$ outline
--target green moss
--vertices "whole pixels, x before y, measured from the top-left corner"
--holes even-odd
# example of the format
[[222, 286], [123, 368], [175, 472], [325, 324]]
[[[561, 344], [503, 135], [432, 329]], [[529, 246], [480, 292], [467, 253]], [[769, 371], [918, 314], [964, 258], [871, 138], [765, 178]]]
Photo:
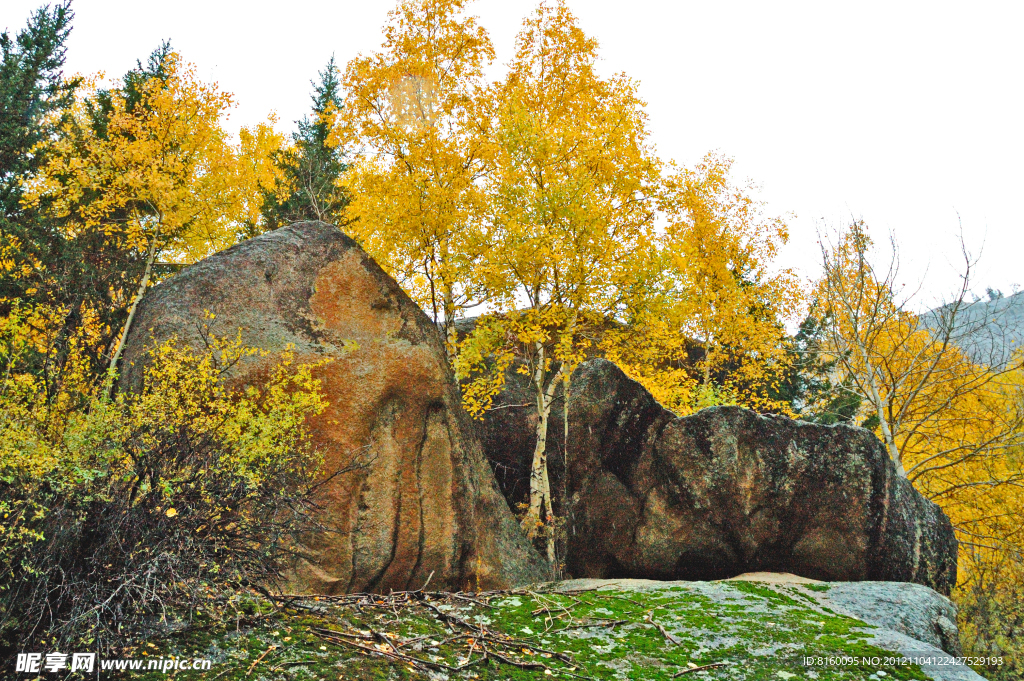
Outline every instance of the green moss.
[[[685, 681], [705, 679], [796, 681], [807, 679], [863, 679], [880, 668], [895, 679], [924, 679], [917, 667], [804, 667], [803, 658], [825, 656], [885, 657], [892, 654], [869, 644], [870, 632], [865, 623], [822, 611], [794, 592], [797, 598], [767, 586], [732, 581], [636, 591], [599, 590], [573, 594], [518, 592], [488, 597], [493, 608], [457, 601], [435, 604], [465, 620], [481, 622], [487, 631], [517, 638], [523, 646], [505, 648], [506, 656], [522, 661], [536, 660], [548, 666], [552, 674], [490, 662], [447, 676], [451, 678], [488, 680], [558, 678], [667, 680], [691, 665], [726, 664], [687, 676]], [[349, 646], [330, 643], [317, 636], [317, 630], [384, 632], [398, 636], [395, 641], [424, 637], [416, 647], [401, 649], [418, 658], [453, 664], [469, 650], [466, 642], [443, 643], [454, 633], [426, 606], [352, 608], [312, 602], [321, 612], [287, 610], [237, 628], [232, 621], [185, 633], [143, 648], [152, 655], [213, 658], [211, 671], [137, 674], [132, 679], [284, 680], [289, 679], [361, 680], [424, 679], [427, 675], [402, 662], [364, 656]], [[570, 663], [548, 653], [566, 654]]]

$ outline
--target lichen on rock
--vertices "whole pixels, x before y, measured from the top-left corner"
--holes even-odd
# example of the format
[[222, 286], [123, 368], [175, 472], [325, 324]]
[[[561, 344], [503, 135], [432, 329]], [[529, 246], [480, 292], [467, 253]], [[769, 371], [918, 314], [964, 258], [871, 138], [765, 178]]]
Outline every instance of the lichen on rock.
[[[738, 681], [893, 680], [980, 681], [980, 676], [933, 645], [835, 610], [828, 591], [845, 585], [736, 581], [710, 582], [663, 582], [647, 580], [573, 580], [508, 591], [461, 594], [422, 592], [297, 601], [237, 631], [233, 623], [226, 623], [231, 635], [212, 635], [204, 628], [170, 641], [171, 653], [205, 651], [218, 661], [208, 676], [222, 679], [267, 678], [342, 678], [348, 680], [427, 678], [437, 681], [464, 679], [499, 681], [550, 678], [663, 681], [681, 677]], [[910, 584], [890, 584], [890, 594], [929, 589]]]

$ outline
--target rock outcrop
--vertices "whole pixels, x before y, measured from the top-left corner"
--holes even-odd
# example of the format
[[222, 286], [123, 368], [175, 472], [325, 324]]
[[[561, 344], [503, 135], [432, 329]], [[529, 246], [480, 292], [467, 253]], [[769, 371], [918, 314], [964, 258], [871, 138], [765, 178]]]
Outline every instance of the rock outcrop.
[[[842, 679], [862, 681], [922, 680], [947, 681], [985, 681], [981, 676], [948, 653], [914, 634], [928, 631], [931, 620], [902, 618], [895, 629], [884, 621], [872, 621], [873, 608], [863, 616], [838, 609], [832, 595], [849, 587], [874, 586], [894, 603], [908, 603], [911, 615], [930, 612], [930, 604], [943, 598], [924, 586], [902, 583], [798, 583], [763, 574], [747, 581], [671, 582], [631, 579], [601, 580], [586, 579], [549, 583], [510, 593], [477, 594], [477, 598], [451, 597], [422, 601], [397, 595], [393, 604], [307, 603], [302, 622], [310, 630], [346, 632], [373, 631], [375, 638], [392, 642], [403, 655], [379, 655], [369, 646], [346, 659], [322, 651], [323, 638], [299, 635], [287, 646], [288, 658], [301, 661], [308, 677], [335, 679], [341, 667], [344, 679], [392, 679], [416, 676], [436, 680], [474, 677], [444, 669], [487, 658], [483, 664], [474, 665], [477, 678], [492, 680], [551, 678], [767, 681]], [[208, 649], [216, 652], [215, 664], [248, 663], [267, 651], [268, 634], [281, 623], [263, 621], [247, 625], [244, 619], [240, 630], [211, 631]], [[481, 640], [461, 626], [461, 635], [450, 635], [455, 617], [473, 628], [486, 626], [486, 637]], [[190, 636], [168, 651], [188, 655], [195, 642]], [[177, 644], [173, 637], [155, 641], [165, 650]], [[987, 668], [1007, 679], [1013, 676], [994, 664]]]
[[871, 624], [900, 633], [938, 648], [955, 657], [963, 655], [957, 623], [957, 608], [947, 597], [921, 585], [889, 582], [844, 582], [831, 584], [823, 597], [833, 610], [844, 613]]
[[433, 573], [431, 587], [453, 589], [506, 587], [547, 578], [546, 565], [523, 538], [497, 486], [460, 404], [458, 390], [444, 357], [442, 341], [431, 321], [355, 242], [327, 223], [300, 223], [254, 238], [191, 266], [152, 289], [142, 301], [125, 349], [123, 387], [136, 383], [149, 345], [173, 337], [201, 348], [204, 311], [214, 312], [209, 331], [219, 336], [234, 336], [240, 328], [245, 344], [272, 352], [268, 357], [250, 359], [232, 370], [235, 383], [260, 381], [271, 361], [291, 343], [298, 362], [333, 360], [315, 369], [331, 406], [309, 423], [313, 442], [325, 456], [328, 471], [343, 468], [358, 458], [365, 466], [335, 479], [324, 490], [325, 519], [334, 531], [310, 540], [309, 558], [296, 565], [292, 587], [315, 593], [400, 590], [421, 587]]
[[898, 475], [879, 440], [867, 430], [845, 426], [822, 426], [779, 417], [767, 417], [736, 407], [714, 407], [681, 419], [657, 403], [650, 394], [611, 363], [597, 358], [584, 363], [574, 374], [571, 382], [566, 495], [567, 569], [573, 576], [601, 578], [634, 577], [680, 580], [718, 579], [755, 571], [786, 572], [829, 581], [893, 581], [921, 583], [947, 595], [956, 580], [957, 543], [949, 519]]
[[[553, 590], [575, 593], [594, 590], [599, 594], [619, 594], [634, 603], [658, 603], [660, 607], [704, 616], [698, 627], [684, 622], [685, 617], [662, 615], [659, 623], [684, 651], [688, 645], [701, 651], [714, 651], [711, 660], [732, 662], [731, 678], [777, 678], [829, 676], [839, 668], [827, 659], [846, 657], [842, 671], [852, 677], [880, 681], [897, 671], [909, 677], [918, 667], [925, 677], [939, 681], [982, 681], [982, 677], [960, 660], [954, 606], [943, 596], [921, 585], [893, 582], [841, 582], [809, 584], [790, 575], [761, 573], [736, 578], [751, 583], [745, 589], [732, 580], [715, 582], [656, 581], [641, 579], [576, 579], [552, 585]], [[614, 633], [604, 634], [604, 627], [590, 640], [604, 653]], [[902, 657], [903, 661], [880, 674], [879, 669]], [[770, 659], [771, 667], [759, 673], [757, 666]], [[747, 658], [739, 662], [734, 656], [739, 650]], [[645, 657], [621, 653], [625, 660]], [[827, 649], [824, 655], [812, 649], [820, 646]], [[798, 622], [809, 627], [800, 632]]]
[[725, 581], [757, 582], [799, 592], [831, 610], [898, 633], [942, 650], [955, 658], [963, 655], [957, 623], [957, 608], [950, 599], [925, 586], [901, 582], [837, 582], [827, 583], [787, 573], [774, 573], [759, 572], [742, 574]]

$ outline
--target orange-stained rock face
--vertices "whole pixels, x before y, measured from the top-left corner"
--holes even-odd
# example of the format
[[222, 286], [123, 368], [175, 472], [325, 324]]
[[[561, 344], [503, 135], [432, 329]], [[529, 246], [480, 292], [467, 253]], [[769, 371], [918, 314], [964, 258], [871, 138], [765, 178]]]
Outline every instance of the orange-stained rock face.
[[[245, 242], [194, 265], [153, 289], [142, 302], [125, 350], [125, 384], [131, 385], [139, 373], [137, 363], [150, 343], [171, 337], [199, 344], [198, 329], [205, 310], [216, 313], [214, 333], [233, 335], [240, 327], [245, 343], [278, 353], [292, 343], [299, 361], [331, 360], [317, 369], [330, 406], [309, 423], [313, 443], [324, 453], [328, 472], [358, 463], [359, 469], [335, 478], [324, 490], [322, 502], [331, 531], [308, 539], [310, 558], [296, 565], [293, 588], [319, 593], [420, 588], [432, 573], [431, 586], [453, 588], [494, 588], [544, 579], [547, 574], [539, 557], [521, 536], [459, 405], [457, 390], [443, 355], [441, 338], [428, 319], [368, 256], [336, 228], [322, 223], [299, 223]], [[239, 367], [235, 381], [259, 380], [265, 359]]]

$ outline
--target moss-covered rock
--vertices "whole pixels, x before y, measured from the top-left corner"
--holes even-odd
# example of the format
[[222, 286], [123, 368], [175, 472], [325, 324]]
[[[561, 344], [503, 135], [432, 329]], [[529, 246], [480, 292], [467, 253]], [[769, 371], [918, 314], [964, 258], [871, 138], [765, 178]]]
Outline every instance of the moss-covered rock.
[[[899, 656], [907, 654], [945, 656], [937, 648], [841, 614], [826, 605], [830, 585], [735, 582], [612, 582], [574, 581], [511, 591], [456, 594], [406, 592], [383, 596], [348, 596], [297, 600], [275, 610], [269, 603], [250, 602], [236, 620], [222, 610], [215, 620], [163, 640], [150, 642], [125, 655], [150, 659], [176, 657], [213, 659], [209, 671], [177, 671], [171, 679], [322, 679], [326, 680], [415, 679], [522, 679], [561, 678], [667, 680], [672, 678], [791, 681], [829, 679], [979, 679], [970, 669], [900, 663]], [[136, 672], [131, 678], [166, 679], [168, 674]]]

